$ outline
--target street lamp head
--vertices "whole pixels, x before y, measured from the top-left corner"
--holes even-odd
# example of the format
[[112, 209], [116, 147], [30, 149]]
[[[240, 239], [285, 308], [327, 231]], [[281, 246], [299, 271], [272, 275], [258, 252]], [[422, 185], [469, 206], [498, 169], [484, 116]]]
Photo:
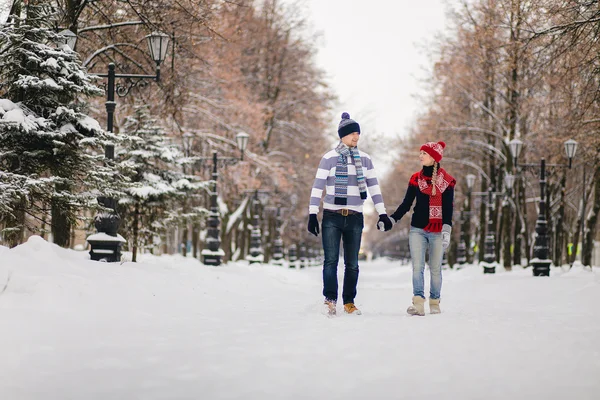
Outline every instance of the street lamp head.
[[77, 35], [70, 30], [69, 29], [65, 29], [58, 33], [57, 43], [61, 44], [66, 45], [72, 50], [74, 50], [76, 45], [77, 39]]
[[466, 180], [468, 189], [472, 189], [473, 186], [476, 178], [476, 176], [472, 174], [468, 174], [467, 176], [466, 174]]
[[521, 140], [515, 138], [509, 142], [509, 148], [512, 156], [515, 161], [517, 160], [519, 156], [522, 149], [523, 143]]
[[243, 155], [247, 145], [249, 139], [249, 135], [247, 133], [243, 132], [239, 132], [236, 136], [236, 141], [237, 145], [241, 152], [241, 158], [243, 161]]
[[569, 168], [571, 167], [572, 161], [576, 153], [578, 142], [572, 139], [569, 139], [564, 143], [566, 154], [569, 160]]
[[150, 54], [152, 58], [158, 66], [165, 60], [169, 42], [169, 36], [161, 32], [153, 32], [146, 36], [148, 44]]
[[511, 191], [514, 185], [515, 177], [514, 175], [510, 174], [506, 174], [504, 178], [504, 182], [505, 186], [508, 191]]

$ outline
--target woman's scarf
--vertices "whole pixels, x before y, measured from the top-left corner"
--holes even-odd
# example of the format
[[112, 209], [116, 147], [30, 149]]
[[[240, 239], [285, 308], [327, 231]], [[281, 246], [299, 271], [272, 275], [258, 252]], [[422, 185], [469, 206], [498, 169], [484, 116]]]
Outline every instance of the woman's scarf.
[[435, 195], [432, 195], [433, 184], [431, 186], [432, 177], [425, 176], [422, 169], [420, 172], [418, 178], [418, 186], [421, 192], [429, 196], [429, 223], [424, 229], [425, 231], [432, 232], [441, 232], [443, 224], [442, 219], [442, 194], [448, 187], [455, 184], [455, 179], [446, 172], [442, 167], [437, 170], [437, 176], [435, 185], [436, 189]]

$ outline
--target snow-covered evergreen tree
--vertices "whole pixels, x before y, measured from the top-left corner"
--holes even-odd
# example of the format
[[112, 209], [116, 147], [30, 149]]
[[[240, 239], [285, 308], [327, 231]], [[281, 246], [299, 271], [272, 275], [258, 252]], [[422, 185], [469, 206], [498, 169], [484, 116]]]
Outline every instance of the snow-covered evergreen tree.
[[[4, 238], [11, 246], [22, 242], [27, 214], [34, 220], [50, 221], [54, 242], [62, 246], [68, 246], [72, 226], [82, 207], [97, 205], [96, 196], [110, 189], [114, 174], [112, 169], [98, 164], [102, 153], [103, 141], [114, 140], [114, 136], [104, 132], [96, 121], [86, 115], [84, 101], [87, 96], [100, 95], [104, 92], [95, 86], [83, 67], [76, 53], [66, 46], [56, 46], [57, 35], [51, 28], [53, 15], [50, 6], [28, 4], [24, 20], [15, 15], [10, 18], [11, 23], [0, 25], [0, 164], [6, 188], [1, 197], [0, 219]], [[28, 227], [35, 231], [37, 223]]]
[[203, 182], [196, 176], [184, 174], [181, 166], [192, 163], [191, 159], [185, 157], [176, 145], [171, 143], [164, 130], [150, 115], [147, 106], [137, 106], [133, 116], [127, 117], [120, 132], [125, 136], [117, 155], [117, 160], [120, 164], [128, 167], [134, 173], [129, 177], [134, 185], [126, 189], [127, 195], [120, 199], [119, 210], [124, 222], [120, 229], [129, 237], [132, 244], [133, 261], [136, 261], [138, 248], [153, 248], [154, 239], [162, 235], [169, 226], [197, 221], [204, 217], [208, 211], [201, 207], [184, 208], [183, 203], [208, 188], [209, 182]]

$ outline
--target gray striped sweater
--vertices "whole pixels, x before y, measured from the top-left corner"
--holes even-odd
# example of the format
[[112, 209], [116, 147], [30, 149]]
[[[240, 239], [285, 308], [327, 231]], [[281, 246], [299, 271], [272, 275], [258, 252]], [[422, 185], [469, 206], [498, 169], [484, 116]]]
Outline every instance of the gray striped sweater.
[[[324, 188], [326, 192], [324, 199], [324, 209], [333, 210], [337, 210], [347, 208], [354, 211], [363, 212], [363, 201], [360, 197], [356, 174], [356, 169], [352, 157], [348, 157], [348, 176], [347, 205], [345, 206], [334, 204], [335, 192], [335, 176], [337, 161], [339, 154], [333, 149], [325, 154], [322, 158], [320, 162], [312, 188], [309, 207], [309, 213], [314, 214], [318, 213]], [[378, 214], [386, 214], [385, 206], [372, 161], [368, 154], [359, 150], [364, 174], [368, 191], [373, 201]]]

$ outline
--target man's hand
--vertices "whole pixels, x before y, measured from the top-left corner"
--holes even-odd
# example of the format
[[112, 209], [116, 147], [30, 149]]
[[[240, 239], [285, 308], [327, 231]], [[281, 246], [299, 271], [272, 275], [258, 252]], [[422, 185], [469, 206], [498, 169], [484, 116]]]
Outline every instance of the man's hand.
[[316, 236], [318, 236], [320, 232], [318, 219], [316, 214], [311, 214], [309, 215], [308, 226], [308, 231], [312, 234]]
[[444, 224], [442, 228], [442, 246], [444, 251], [449, 247], [451, 234], [452, 228], [449, 224]]
[[380, 214], [377, 226], [380, 231], [388, 231], [392, 229], [393, 225], [393, 223], [387, 215], [388, 214]]

